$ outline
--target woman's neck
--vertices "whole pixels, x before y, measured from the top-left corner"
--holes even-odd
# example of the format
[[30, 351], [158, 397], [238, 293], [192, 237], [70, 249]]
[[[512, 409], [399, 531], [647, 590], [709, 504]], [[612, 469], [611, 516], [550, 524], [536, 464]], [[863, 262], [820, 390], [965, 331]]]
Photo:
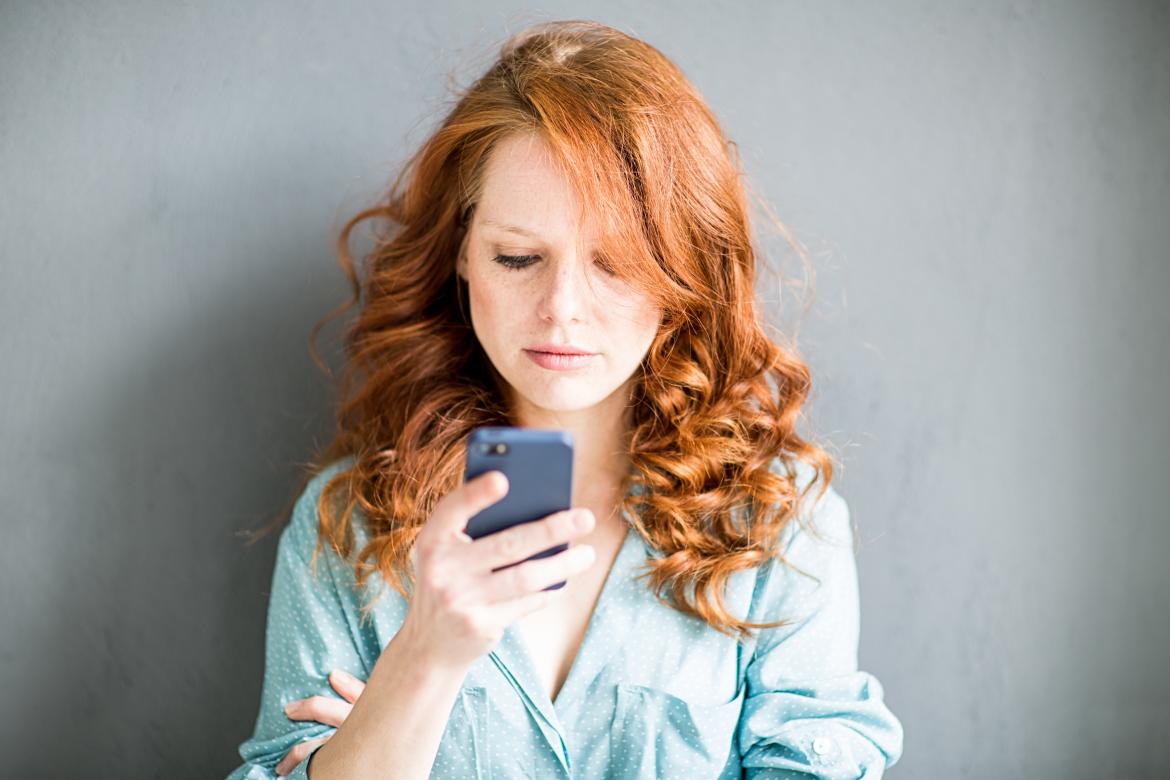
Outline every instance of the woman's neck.
[[565, 430], [572, 436], [574, 444], [574, 485], [572, 506], [594, 506], [621, 499], [618, 490], [629, 468], [628, 443], [633, 419], [632, 410], [628, 403], [628, 383], [591, 408], [568, 411], [540, 409], [522, 401], [517, 405], [516, 416], [520, 427]]

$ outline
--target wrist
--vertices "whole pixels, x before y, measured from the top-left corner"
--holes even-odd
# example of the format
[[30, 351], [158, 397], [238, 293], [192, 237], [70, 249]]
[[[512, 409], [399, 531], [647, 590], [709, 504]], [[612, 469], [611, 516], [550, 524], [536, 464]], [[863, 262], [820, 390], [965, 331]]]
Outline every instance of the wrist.
[[382, 667], [393, 670], [393, 676], [399, 678], [406, 676], [418, 686], [444, 688], [461, 686], [471, 664], [454, 662], [440, 656], [422, 640], [409, 621], [405, 621], [400, 629], [384, 647], [372, 673], [371, 678]]

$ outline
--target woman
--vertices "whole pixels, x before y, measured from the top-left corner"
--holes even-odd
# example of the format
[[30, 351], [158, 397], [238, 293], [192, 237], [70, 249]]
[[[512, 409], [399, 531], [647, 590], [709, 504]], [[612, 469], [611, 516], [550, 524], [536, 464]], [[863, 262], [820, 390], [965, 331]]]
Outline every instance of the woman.
[[[340, 255], [362, 306], [349, 334], [338, 437], [320, 456], [280, 539], [271, 595], [262, 701], [253, 736], [241, 745], [238, 778], [297, 777], [729, 777], [797, 774], [836, 778], [877, 777], [902, 754], [902, 730], [874, 677], [857, 669], [858, 592], [848, 507], [830, 484], [832, 459], [794, 429], [811, 384], [805, 364], [767, 338], [754, 301], [755, 259], [738, 167], [713, 115], [675, 65], [646, 43], [592, 22], [560, 22], [531, 27], [506, 43], [498, 61], [467, 91], [395, 182], [385, 202], [354, 217], [341, 233]], [[481, 424], [566, 429], [575, 440], [573, 510], [472, 541], [463, 531], [470, 516], [506, 495], [506, 478], [494, 471], [460, 485], [466, 436]], [[377, 235], [360, 282], [346, 248], [352, 226], [374, 216], [395, 228]], [[494, 571], [564, 541], [563, 553]]]

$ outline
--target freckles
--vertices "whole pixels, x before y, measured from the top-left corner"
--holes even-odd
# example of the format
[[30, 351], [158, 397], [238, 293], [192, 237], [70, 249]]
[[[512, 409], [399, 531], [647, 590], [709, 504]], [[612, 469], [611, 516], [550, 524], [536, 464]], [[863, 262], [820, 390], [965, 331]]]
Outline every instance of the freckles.
[[657, 323], [659, 316], [656, 303], [650, 298], [635, 291], [624, 290], [613, 294], [603, 302], [606, 308], [619, 314], [623, 320], [648, 326]]
[[513, 321], [527, 310], [531, 297], [521, 289], [517, 289], [517, 282], [506, 278], [497, 278], [490, 272], [476, 278], [470, 286], [470, 302], [480, 324], [494, 327]]

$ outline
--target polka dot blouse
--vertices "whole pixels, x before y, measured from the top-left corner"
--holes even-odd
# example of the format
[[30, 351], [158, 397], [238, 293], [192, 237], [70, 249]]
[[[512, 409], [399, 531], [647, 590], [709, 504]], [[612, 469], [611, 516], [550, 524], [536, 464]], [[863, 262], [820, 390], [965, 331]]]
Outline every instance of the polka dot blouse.
[[[859, 597], [849, 509], [832, 486], [809, 512], [816, 535], [790, 522], [784, 540], [785, 557], [810, 578], [775, 561], [731, 576], [724, 601], [731, 612], [757, 622], [792, 619], [787, 626], [757, 632], [756, 639], [740, 642], [664, 605], [635, 577], [641, 564], [658, 553], [630, 528], [606, 579], [582, 643], [555, 702], [547, 695], [516, 626], [509, 627], [495, 649], [473, 663], [455, 700], [432, 769], [431, 778], [818, 778], [874, 780], [901, 757], [903, 726], [883, 702], [883, 687], [873, 675], [858, 669]], [[315, 695], [338, 697], [327, 677], [338, 668], [366, 681], [383, 648], [401, 626], [408, 605], [394, 589], [386, 585], [370, 622], [359, 623], [360, 596], [351, 566], [323, 546], [315, 578], [308, 566], [316, 543], [317, 499], [326, 480], [347, 463], [339, 460], [309, 482], [279, 540], [267, 621], [265, 668], [260, 706], [253, 734], [238, 747], [244, 763], [229, 775], [229, 780], [274, 778], [276, 765], [296, 743], [334, 733], [334, 726], [288, 719], [283, 709], [289, 702]], [[797, 463], [797, 487], [802, 490], [813, 475], [810, 465]], [[305, 758], [289, 777], [304, 780], [309, 759]], [[366, 538], [359, 522], [355, 523], [359, 547]], [[375, 575], [366, 589], [385, 584]]]

